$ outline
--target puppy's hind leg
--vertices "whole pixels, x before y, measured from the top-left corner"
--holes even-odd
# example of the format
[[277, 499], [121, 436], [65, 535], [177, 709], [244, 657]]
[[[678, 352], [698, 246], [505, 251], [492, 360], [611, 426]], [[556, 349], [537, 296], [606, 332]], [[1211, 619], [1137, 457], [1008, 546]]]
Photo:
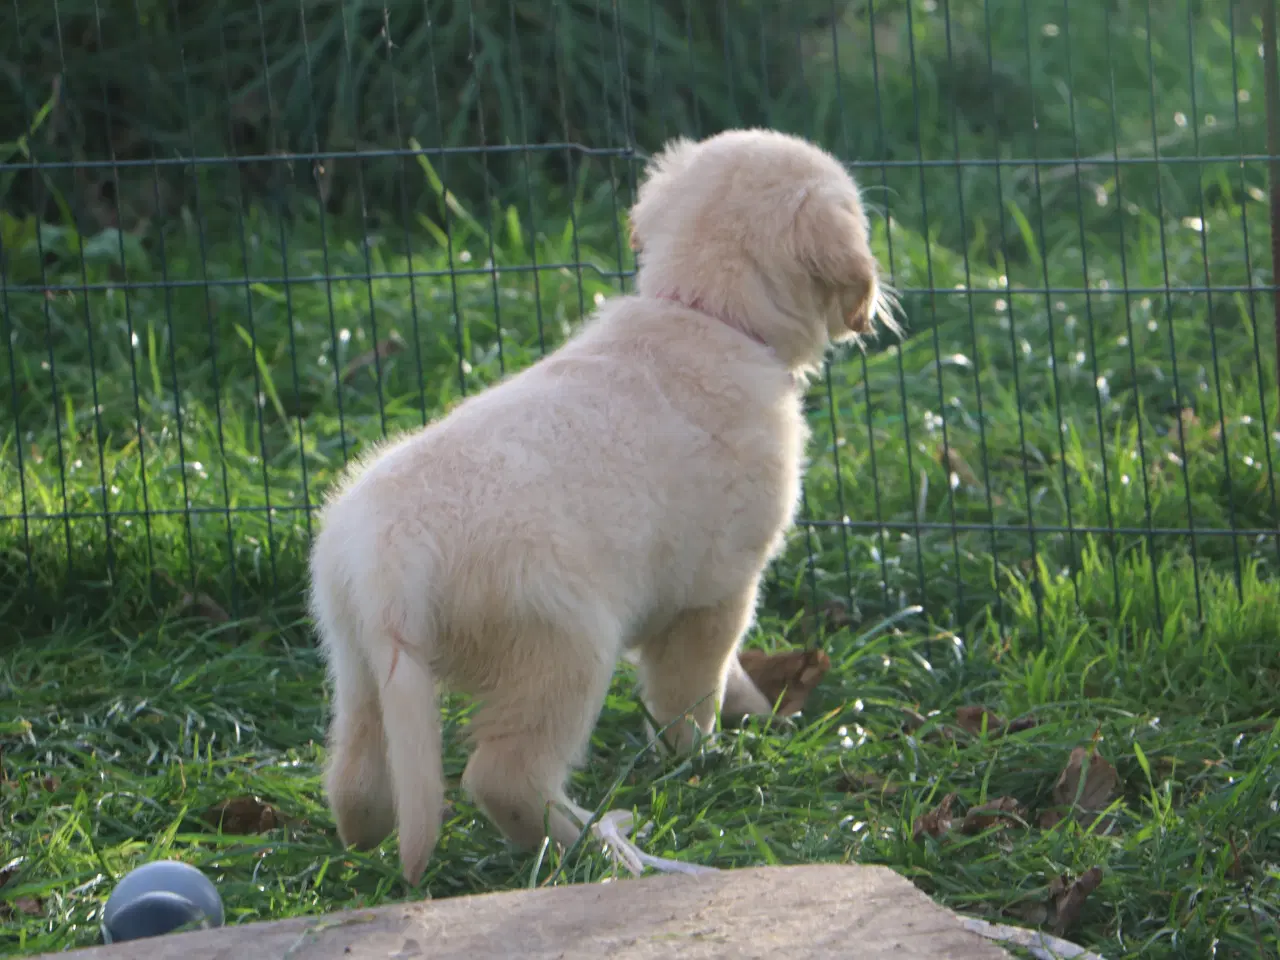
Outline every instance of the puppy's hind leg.
[[754, 615], [757, 588], [754, 580], [750, 587], [720, 603], [684, 611], [665, 632], [646, 640], [640, 647], [637, 670], [645, 701], [660, 728], [669, 727], [663, 737], [668, 746], [681, 753], [691, 748], [698, 731], [705, 735], [713, 731], [717, 709], [726, 698], [727, 685], [732, 695], [727, 705], [736, 710], [746, 707], [746, 712], [769, 711], [769, 705], [736, 661], [738, 646]]
[[334, 692], [328, 742], [325, 787], [342, 843], [362, 850], [377, 847], [395, 828], [395, 816], [381, 710], [376, 682], [366, 661], [347, 639], [336, 632], [333, 625], [321, 623], [321, 631]]
[[578, 810], [568, 799], [564, 789], [572, 767], [582, 760], [612, 675], [616, 645], [589, 637], [569, 637], [547, 627], [529, 626], [517, 641], [519, 665], [508, 660], [498, 666], [468, 733], [474, 747], [462, 779], [462, 787], [508, 839], [524, 849], [535, 849], [546, 835], [566, 847], [576, 841], [583, 827], [574, 820]]
[[[527, 849], [535, 848], [547, 836], [566, 849], [576, 842], [592, 815], [569, 799], [564, 789], [570, 770], [583, 756], [612, 675], [617, 647], [590, 639], [577, 642], [549, 631], [537, 639], [539, 656], [525, 660], [521, 665], [535, 664], [537, 669], [504, 674], [496, 683], [473, 721], [471, 737], [475, 745], [461, 784], [489, 818], [513, 842]], [[625, 837], [632, 816], [626, 811], [610, 811], [594, 824], [592, 833], [604, 843], [611, 858], [639, 875], [647, 866], [665, 872], [702, 873], [710, 869], [645, 854]]]

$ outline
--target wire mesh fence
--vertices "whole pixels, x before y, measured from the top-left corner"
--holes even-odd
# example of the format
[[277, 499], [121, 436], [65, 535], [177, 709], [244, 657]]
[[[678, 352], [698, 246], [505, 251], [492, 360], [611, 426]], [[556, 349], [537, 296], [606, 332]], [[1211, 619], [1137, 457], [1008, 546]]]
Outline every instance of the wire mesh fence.
[[646, 155], [670, 136], [763, 124], [814, 138], [851, 165], [876, 211], [874, 247], [903, 301], [906, 339], [835, 357], [805, 397], [813, 436], [800, 525], [772, 574], [766, 601], [778, 612], [864, 618], [919, 604], [944, 625], [987, 617], [1036, 630], [1067, 603], [1107, 612], [1140, 607], [1151, 622], [1239, 600], [1280, 561], [1277, 416], [1261, 23], [1253, 5], [913, 0], [769, 4], [743, 0], [449, 4], [255, 3], [75, 0], [15, 14], [5, 53], [0, 230], [0, 298], [6, 353], [0, 577], [16, 596], [65, 597], [67, 585], [177, 584], [236, 611], [301, 588], [313, 510], [341, 468], [390, 433], [419, 426], [564, 341], [603, 298], [627, 289], [632, 269], [624, 218]]

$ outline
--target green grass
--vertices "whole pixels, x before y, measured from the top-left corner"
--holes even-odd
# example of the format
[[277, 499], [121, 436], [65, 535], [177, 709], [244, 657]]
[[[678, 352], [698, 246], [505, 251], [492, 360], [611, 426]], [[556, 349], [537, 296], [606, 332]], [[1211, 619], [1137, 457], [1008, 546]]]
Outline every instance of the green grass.
[[[682, 765], [646, 757], [617, 785], [645, 743], [629, 676], [614, 685], [575, 792], [590, 803], [632, 807], [654, 826], [648, 849], [722, 867], [821, 861], [891, 864], [946, 904], [970, 912], [1024, 916], [1057, 876], [1101, 865], [1105, 877], [1071, 936], [1113, 956], [1226, 956], [1252, 957], [1275, 950], [1280, 781], [1280, 724], [1256, 711], [1276, 690], [1274, 640], [1280, 625], [1278, 588], [1250, 577], [1244, 606], [1224, 579], [1208, 591], [1209, 620], [1193, 631], [1186, 609], [1163, 629], [1149, 615], [1149, 570], [1137, 562], [1122, 569], [1127, 615], [1111, 614], [1109, 566], [1094, 556], [1081, 574], [1087, 604], [1078, 611], [1069, 583], [1057, 578], [1047, 592], [1046, 636], [1038, 639], [1033, 599], [1015, 594], [1011, 628], [980, 630], [964, 638], [914, 621], [862, 641], [852, 629], [822, 636], [834, 668], [807, 707], [808, 718], [796, 735], [731, 732]], [[20, 954], [92, 942], [101, 901], [128, 867], [159, 855], [199, 864], [219, 883], [231, 922], [275, 918], [422, 896], [596, 880], [610, 873], [604, 858], [589, 849], [565, 861], [515, 854], [465, 800], [458, 796], [422, 887], [410, 890], [399, 878], [394, 842], [367, 856], [343, 852], [336, 842], [319, 784], [324, 716], [321, 667], [299, 612], [279, 604], [250, 620], [215, 625], [194, 616], [156, 611], [147, 625], [122, 631], [114, 612], [64, 625], [8, 649], [1, 682], [24, 727], [7, 727], [5, 838], [16, 868], [3, 893], [16, 912], [4, 931], [6, 952]], [[1108, 831], [1089, 831], [1069, 821], [1047, 830], [1035, 825], [1071, 749], [1092, 743], [1119, 771]], [[950, 791], [958, 794], [957, 813], [997, 796], [1015, 797], [1032, 826], [914, 841], [912, 823]], [[202, 817], [213, 804], [240, 795], [255, 795], [276, 809], [284, 824], [259, 836], [220, 835]], [[997, 740], [971, 736], [955, 727], [955, 707], [976, 702], [1010, 719], [1033, 711], [1039, 725]], [[1167, 596], [1190, 593], [1189, 569], [1170, 560], [1159, 578]], [[766, 644], [777, 644], [786, 626], [769, 617], [762, 626]], [[465, 722], [465, 706], [450, 705], [447, 737]], [[446, 768], [455, 783], [465, 759], [455, 745]], [[927, 715], [926, 725], [907, 732], [908, 710]]]
[[[1104, 879], [1067, 936], [1110, 957], [1274, 956], [1280, 948], [1280, 538], [1275, 473], [1280, 464], [1271, 298], [1263, 166], [1220, 162], [1070, 166], [858, 167], [880, 217], [873, 242], [904, 296], [908, 337], [837, 358], [806, 399], [814, 434], [802, 524], [771, 573], [756, 646], [822, 645], [833, 660], [796, 733], [728, 732], [683, 765], [646, 755], [630, 675], [620, 672], [575, 791], [585, 803], [630, 806], [654, 825], [648, 849], [719, 866], [842, 860], [890, 864], [955, 909], [1034, 923], [1053, 879], [1101, 865]], [[321, 669], [300, 603], [308, 511], [345, 462], [386, 431], [412, 428], [562, 342], [596, 300], [625, 288], [627, 171], [609, 158], [577, 157], [567, 187], [517, 194], [509, 206], [441, 202], [442, 163], [407, 165], [407, 189], [433, 202], [353, 223], [294, 193], [286, 217], [247, 201], [227, 168], [204, 168], [163, 230], [86, 230], [0, 213], [4, 271], [0, 514], [0, 679], [2, 952], [19, 955], [93, 941], [100, 902], [127, 868], [160, 854], [190, 859], [216, 876], [234, 922], [416, 897], [600, 879], [608, 865], [595, 850], [517, 856], [460, 796], [422, 889], [403, 886], [392, 841], [370, 856], [341, 852], [318, 785], [326, 709]], [[996, 0], [989, 5], [876, 7], [881, 109], [866, 94], [871, 63], [864, 17], [805, 39], [810, 77], [833, 77], [838, 53], [844, 84], [814, 83], [807, 114], [780, 92], [759, 104], [764, 121], [816, 135], [860, 160], [1096, 156], [1180, 155], [1262, 151], [1256, 25], [1206, 8], [1191, 16], [1195, 71], [1190, 73], [1187, 18], [1125, 2], [1062, 18]], [[1118, 772], [1105, 829], [1039, 821], [1073, 748], [1094, 744]], [[916, 839], [914, 823], [952, 792], [957, 813], [1003, 795], [1018, 800], [1028, 826]], [[277, 809], [284, 823], [254, 837], [219, 834], [201, 816], [214, 802], [252, 793]], [[963, 704], [1039, 722], [1002, 738], [971, 736], [954, 722]], [[447, 735], [466, 722], [466, 704], [449, 703]], [[451, 744], [446, 764], [456, 780], [465, 757]], [[911, 603], [924, 612], [876, 628]]]

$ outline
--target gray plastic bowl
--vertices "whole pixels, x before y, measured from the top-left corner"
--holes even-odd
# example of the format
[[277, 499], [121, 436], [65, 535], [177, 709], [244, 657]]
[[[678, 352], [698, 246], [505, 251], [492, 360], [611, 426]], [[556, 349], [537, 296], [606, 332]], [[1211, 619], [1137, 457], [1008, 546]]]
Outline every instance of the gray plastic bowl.
[[205, 928], [221, 926], [224, 920], [223, 904], [214, 884], [197, 868], [178, 861], [163, 860], [146, 863], [127, 874], [111, 893], [104, 908], [101, 926], [105, 943], [125, 941], [167, 934], [184, 927]]

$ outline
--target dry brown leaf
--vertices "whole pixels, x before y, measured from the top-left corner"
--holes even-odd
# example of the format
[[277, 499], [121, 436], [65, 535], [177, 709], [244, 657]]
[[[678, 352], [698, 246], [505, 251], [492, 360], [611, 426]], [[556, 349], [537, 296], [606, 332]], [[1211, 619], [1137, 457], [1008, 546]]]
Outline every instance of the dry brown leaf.
[[956, 796], [955, 792], [945, 795], [938, 805], [932, 810], [918, 818], [913, 825], [913, 839], [918, 840], [925, 834], [935, 838], [940, 838], [950, 830], [952, 823], [952, 806]]
[[58, 777], [54, 775], [47, 775], [39, 780], [40, 787], [45, 791], [51, 793], [56, 791], [60, 785], [60, 781]]
[[1076, 923], [1087, 898], [1100, 885], [1102, 878], [1102, 869], [1097, 865], [1088, 870], [1073, 882], [1067, 883], [1065, 876], [1056, 879], [1050, 886], [1050, 892], [1053, 899], [1055, 916], [1052, 927], [1059, 936]]
[[[201, 592], [194, 592], [184, 590], [178, 605], [179, 610], [194, 610], [198, 615], [216, 623], [225, 623], [231, 619], [229, 614], [214, 600], [206, 594]], [[175, 590], [179, 589], [177, 582], [165, 570], [157, 570], [155, 575], [169, 587]]]
[[950, 472], [955, 474], [963, 486], [973, 488], [979, 488], [983, 486], [970, 466], [956, 450], [949, 447], [939, 452], [939, 459], [942, 466]]
[[883, 796], [889, 796], [897, 793], [900, 788], [869, 771], [858, 771], [856, 772], [845, 772], [841, 785], [842, 789], [849, 793], [874, 792]]
[[1033, 715], [1027, 715], [1015, 719], [1007, 723], [1003, 732], [1005, 735], [1009, 735], [1031, 729], [1038, 725], [1038, 721]]
[[1039, 826], [1043, 829], [1051, 829], [1059, 823], [1065, 818], [1062, 812], [1055, 808], [1043, 810], [1038, 819]]
[[831, 600], [822, 607], [822, 622], [828, 630], [834, 631], [842, 629], [851, 625], [852, 621], [847, 605], [839, 600]]
[[967, 732], [975, 736], [980, 736], [985, 722], [988, 736], [994, 738], [1000, 736], [1004, 728], [1004, 723], [998, 715], [983, 706], [962, 706], [957, 709], [956, 716], [958, 725]]
[[796, 625], [795, 636], [802, 638], [819, 638], [815, 643], [820, 643], [822, 637], [849, 627], [853, 622], [853, 617], [846, 603], [839, 599], [831, 599], [820, 606], [807, 609]]
[[959, 727], [974, 736], [980, 736], [984, 717], [986, 718], [987, 735], [991, 740], [1038, 726], [1038, 722], [1034, 716], [1028, 715], [1006, 722], [993, 711], [984, 706], [961, 706], [956, 710], [956, 722]]
[[1246, 873], [1241, 859], [1243, 853], [1247, 853], [1252, 843], [1251, 839], [1246, 841], [1242, 847], [1237, 845], [1233, 831], [1227, 838], [1232, 856], [1232, 860], [1226, 871], [1227, 875], [1236, 880], [1242, 879]]
[[1055, 784], [1053, 792], [1055, 804], [1060, 807], [1077, 808], [1077, 820], [1086, 826], [1108, 805], [1115, 794], [1119, 779], [1117, 771], [1096, 749], [1091, 755], [1086, 747], [1077, 747], [1072, 751], [1067, 765]]
[[771, 704], [782, 698], [776, 713], [783, 717], [797, 713], [830, 667], [829, 657], [821, 649], [811, 648], [771, 654], [756, 649], [744, 650], [739, 653], [739, 659], [744, 670]]
[[1039, 926], [1048, 922], [1050, 915], [1050, 909], [1048, 904], [1042, 901], [1028, 900], [1016, 904], [1008, 908], [1008, 913], [1034, 926]]
[[280, 824], [280, 818], [273, 807], [253, 796], [242, 796], [223, 801], [208, 809], [203, 816], [204, 820], [224, 833], [234, 835], [248, 835], [268, 832]]
[[385, 359], [405, 349], [406, 345], [402, 338], [395, 334], [377, 343], [375, 347], [355, 357], [347, 363], [342, 373], [341, 378], [344, 383], [350, 383], [361, 370], [373, 364], [377, 360]]
[[[927, 716], [914, 709], [907, 707], [899, 707], [903, 717], [902, 730], [907, 734], [915, 734], [931, 720], [938, 716], [938, 711], [932, 711]], [[954, 740], [954, 734], [950, 727], [936, 722], [923, 734], [924, 740], [939, 741], [949, 741]], [[897, 735], [892, 733], [886, 737], [891, 738]]]
[[12, 901], [13, 909], [28, 916], [40, 916], [44, 914], [44, 908], [43, 904], [38, 897], [32, 896], [19, 896]]
[[1014, 797], [1003, 796], [970, 809], [965, 816], [960, 829], [967, 834], [980, 833], [998, 824], [1004, 826], [1011, 824], [1019, 824], [1025, 821], [1025, 814]]
[[901, 709], [904, 716], [903, 729], [909, 732], [914, 732], [924, 726], [927, 721], [926, 717], [914, 709], [903, 707]]
[[230, 615], [215, 601], [206, 594], [186, 592], [183, 596], [179, 607], [184, 610], [192, 610], [201, 617], [215, 623], [225, 623], [231, 620]]
[[1045, 899], [1030, 899], [1011, 905], [1005, 912], [1035, 926], [1050, 925], [1054, 933], [1059, 936], [1075, 925], [1086, 900], [1100, 885], [1103, 873], [1100, 867], [1094, 866], [1073, 882], [1064, 874], [1050, 881]]

